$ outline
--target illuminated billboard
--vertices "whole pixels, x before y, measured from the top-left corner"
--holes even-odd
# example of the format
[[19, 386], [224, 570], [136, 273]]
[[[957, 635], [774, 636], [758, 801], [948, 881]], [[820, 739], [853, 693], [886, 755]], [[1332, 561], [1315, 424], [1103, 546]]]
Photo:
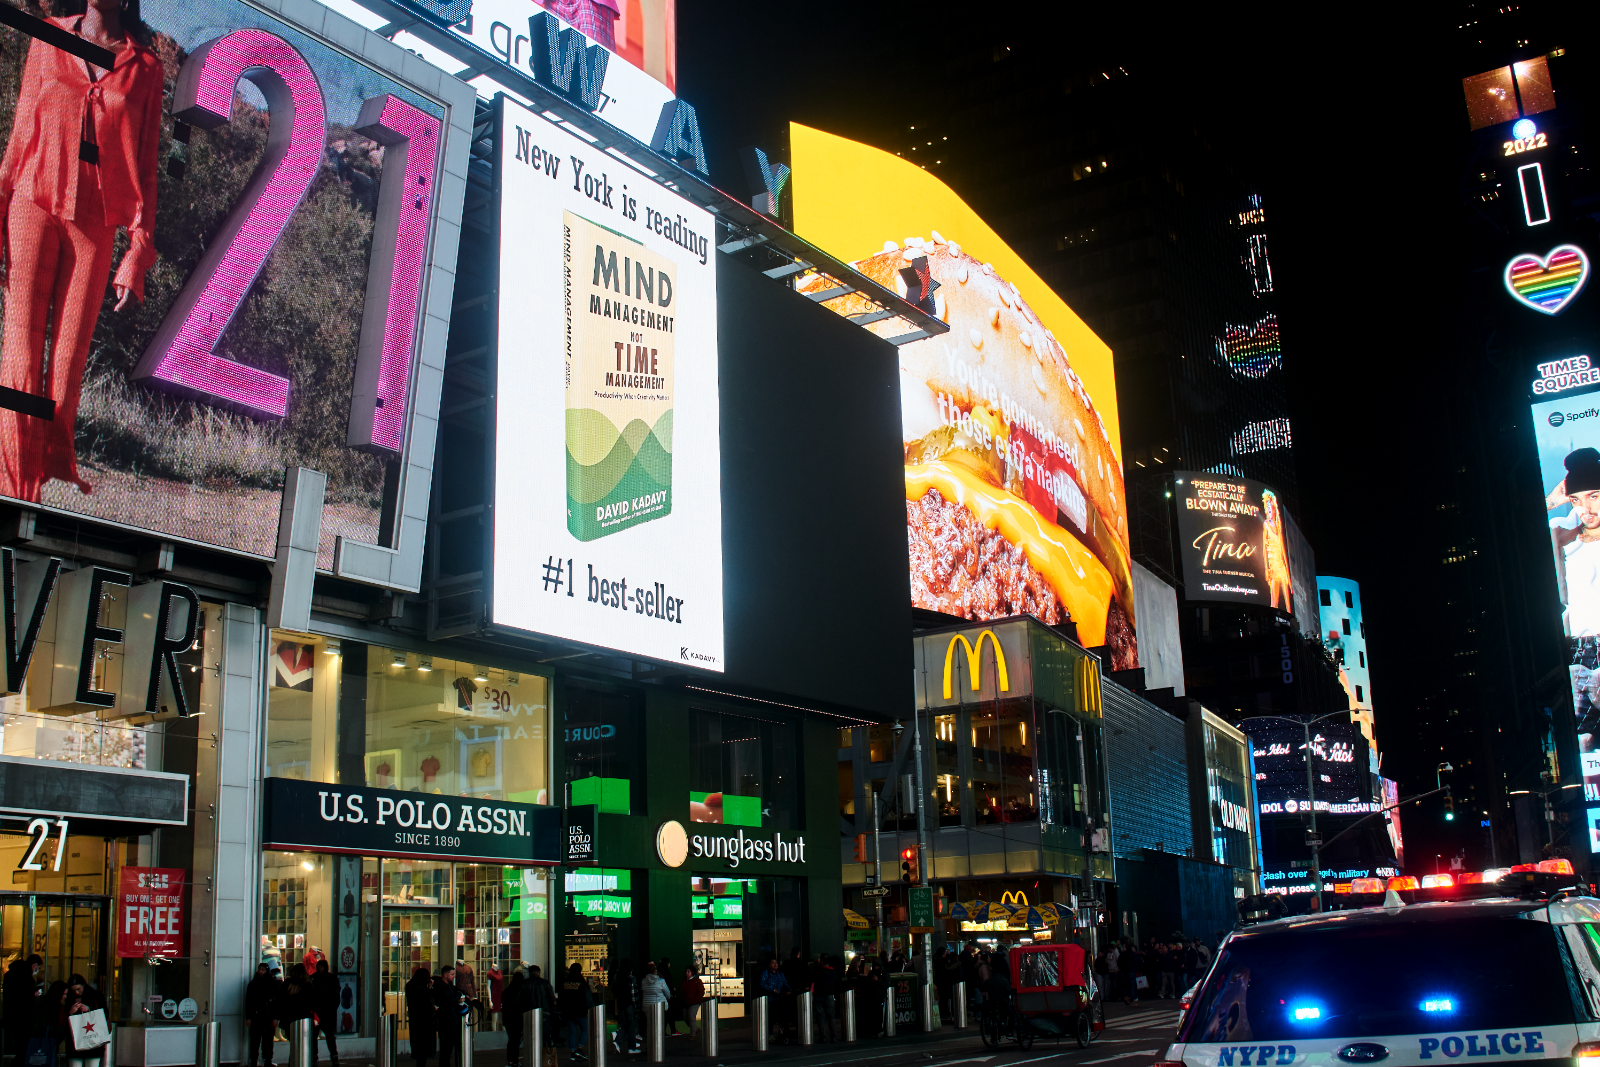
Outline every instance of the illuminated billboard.
[[1277, 494], [1263, 483], [1216, 473], [1179, 471], [1175, 473], [1174, 496], [1178, 511], [1179, 548], [1183, 561], [1186, 600], [1232, 601], [1273, 608], [1290, 615], [1312, 613], [1310, 605], [1295, 600], [1309, 596], [1315, 582], [1296, 583], [1290, 544], [1304, 540], [1287, 535], [1291, 522]]
[[[1028, 613], [1050, 625], [1071, 621], [1085, 646], [1105, 646], [1112, 670], [1134, 668], [1138, 659], [1115, 382], [1110, 348], [964, 202], [928, 172], [896, 156], [803, 126], [791, 124], [795, 231], [950, 324], [949, 333], [899, 346], [911, 594], [914, 605], [978, 621]], [[859, 295], [824, 300], [827, 306], [848, 316], [873, 311]], [[904, 331], [904, 325], [884, 320], [868, 327], [886, 337]], [[800, 289], [815, 296], [832, 283], [815, 278]]]
[[1534, 403], [1531, 412], [1547, 514], [1558, 595], [1563, 606], [1563, 626], [1569, 642], [1569, 669], [1586, 802], [1600, 805], [1600, 391], [1589, 391]]
[[[1315, 810], [1320, 814], [1356, 814], [1380, 811], [1368, 772], [1368, 742], [1355, 724], [1327, 719], [1311, 728], [1312, 771], [1315, 778]], [[1263, 815], [1304, 813], [1312, 800], [1308, 792], [1305, 732], [1300, 723], [1278, 718], [1263, 717], [1242, 719], [1238, 727], [1250, 738], [1255, 767], [1256, 800]]]
[[[428, 498], [431, 461], [407, 464], [420, 419], [430, 456], [437, 376], [416, 360], [428, 336], [441, 346], [448, 319], [426, 314], [432, 300], [449, 307], [451, 276], [431, 270], [439, 214], [459, 215], [460, 191], [441, 206], [440, 184], [451, 127], [448, 100], [470, 107], [470, 98], [432, 70], [422, 85], [395, 77], [406, 53], [372, 37], [371, 60], [357, 61], [304, 30], [235, 0], [145, 0], [140, 23], [107, 22], [104, 39], [119, 43], [111, 68], [91, 83], [74, 16], [33, 23], [32, 37], [8, 29], [0, 58], [1, 208], [7, 264], [0, 377], [0, 494], [12, 501], [257, 556], [274, 556], [285, 468], [305, 466], [327, 474], [319, 566], [340, 569], [347, 554], [384, 564], [350, 576], [416, 588], [420, 573], [422, 520], [380, 530], [384, 507], [409, 517]], [[397, 544], [408, 565], [391, 567]]]
[[501, 102], [500, 259], [492, 620], [494, 624], [717, 671], [724, 670], [720, 446], [714, 226], [713, 216], [604, 151], [507, 98]]

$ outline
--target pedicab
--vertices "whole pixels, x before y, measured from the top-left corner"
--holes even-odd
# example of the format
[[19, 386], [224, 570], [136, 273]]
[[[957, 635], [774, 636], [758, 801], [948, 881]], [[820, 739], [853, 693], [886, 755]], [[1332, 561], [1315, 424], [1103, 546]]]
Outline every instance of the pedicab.
[[1087, 970], [1088, 956], [1082, 946], [1070, 943], [1059, 944], [1047, 943], [1013, 947], [1007, 953], [1014, 993], [1009, 1006], [989, 1005], [981, 1023], [981, 1035], [986, 1046], [997, 1047], [1006, 1037], [1013, 1037], [1025, 1051], [1036, 1038], [1073, 1038], [1085, 1049], [1105, 1027], [1103, 1002]]

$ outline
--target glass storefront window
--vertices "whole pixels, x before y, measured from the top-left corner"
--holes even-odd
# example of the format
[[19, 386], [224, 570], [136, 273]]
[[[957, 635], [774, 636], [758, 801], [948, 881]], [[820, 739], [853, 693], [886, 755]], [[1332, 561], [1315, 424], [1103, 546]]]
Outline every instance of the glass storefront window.
[[693, 712], [694, 734], [690, 751], [691, 820], [695, 821], [792, 830], [800, 824], [799, 802], [798, 729], [793, 722], [728, 712], [698, 709]]
[[277, 632], [274, 638], [269, 674], [268, 775], [409, 791], [549, 804], [548, 745], [548, 683], [545, 678], [373, 645]]
[[637, 695], [570, 684], [565, 691], [564, 731], [565, 777], [571, 805], [597, 804], [602, 812], [622, 814], [643, 814], [643, 719], [642, 698]]
[[959, 770], [958, 714], [950, 713], [932, 716], [931, 734], [935, 800], [940, 826], [953, 826], [962, 824], [962, 793]]
[[[44, 615], [22, 692], [3, 697], [3, 713], [0, 717], [0, 751], [5, 755], [90, 765], [136, 769], [160, 769], [159, 740], [161, 724], [137, 723], [119, 715], [118, 709], [82, 712], [64, 704], [63, 697], [53, 696], [54, 670], [58, 658], [55, 645], [58, 596]], [[124, 644], [101, 642], [97, 644], [93, 683], [96, 689], [121, 692]], [[176, 657], [185, 669], [197, 666], [206, 660], [204, 651], [208, 637], [216, 637], [214, 624], [208, 634], [207, 620], [216, 620], [217, 605], [203, 604], [195, 645]], [[101, 610], [104, 626], [125, 628], [128, 588], [106, 585]], [[204, 672], [184, 669], [182, 674], [188, 706], [198, 711]]]
[[[551, 804], [548, 678], [486, 665], [342, 639], [275, 631], [269, 664], [267, 768], [268, 776], [532, 804]], [[400, 1014], [403, 1038], [408, 1032], [402, 989], [417, 966], [436, 972], [444, 963], [465, 964], [457, 979], [479, 997], [494, 972], [505, 977], [521, 961], [549, 966], [548, 878], [531, 869], [420, 859], [380, 859], [305, 853], [268, 853], [263, 856], [262, 959], [285, 970], [326, 958], [342, 989], [338, 1032], [371, 1036], [382, 1013]]]

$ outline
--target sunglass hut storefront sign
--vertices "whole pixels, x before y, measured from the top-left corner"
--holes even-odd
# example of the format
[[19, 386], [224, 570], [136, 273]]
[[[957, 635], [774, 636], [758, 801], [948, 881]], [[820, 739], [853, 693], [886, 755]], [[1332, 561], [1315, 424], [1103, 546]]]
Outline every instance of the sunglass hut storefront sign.
[[733, 836], [716, 836], [698, 833], [691, 835], [689, 842], [690, 857], [697, 860], [712, 859], [726, 860], [729, 868], [736, 868], [745, 861], [804, 863], [806, 846], [802, 835], [785, 841], [781, 833], [774, 831], [770, 839], [747, 836], [742, 828]]

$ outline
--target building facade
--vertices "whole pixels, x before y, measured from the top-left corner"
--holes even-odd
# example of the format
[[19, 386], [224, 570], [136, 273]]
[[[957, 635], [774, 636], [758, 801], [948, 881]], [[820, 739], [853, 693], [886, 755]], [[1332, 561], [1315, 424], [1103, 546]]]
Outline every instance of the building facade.
[[[1088, 916], [1084, 902], [1105, 897], [1114, 878], [1111, 805], [1099, 660], [1059, 632], [1027, 617], [925, 630], [914, 635], [924, 811], [929, 831], [928, 873], [936, 892], [948, 902], [1054, 903]], [[866, 916], [876, 915], [876, 899], [862, 896], [878, 853], [882, 855], [882, 884], [892, 891], [883, 901], [885, 942], [906, 946], [905, 884], [898, 869], [901, 853], [917, 844], [916, 733], [886, 725], [859, 728], [842, 735], [838, 756], [840, 817], [865, 850], [865, 861], [855, 856], [850, 835], [841, 840], [846, 906]], [[1043, 928], [1007, 921], [974, 922], [945, 917], [935, 931], [936, 942], [990, 939], [1006, 942], [1052, 936]], [[876, 793], [878, 821], [871, 814]]]

